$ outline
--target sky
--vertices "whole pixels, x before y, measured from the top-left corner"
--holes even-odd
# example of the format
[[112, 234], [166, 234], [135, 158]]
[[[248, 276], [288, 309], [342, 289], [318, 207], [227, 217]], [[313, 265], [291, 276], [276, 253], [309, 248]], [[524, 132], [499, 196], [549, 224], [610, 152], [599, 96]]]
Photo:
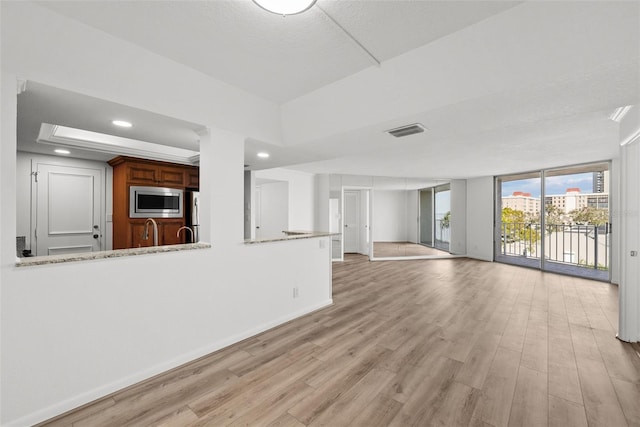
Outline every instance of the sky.
[[442, 219], [446, 213], [446, 212], [450, 211], [450, 191], [445, 191], [441, 192], [436, 192], [435, 208], [435, 212], [436, 220]]
[[[550, 177], [546, 178], [546, 185], [545, 194], [550, 195], [565, 194], [567, 188], [577, 187], [584, 193], [593, 193], [593, 173], [576, 174]], [[540, 197], [540, 178], [529, 179], [506, 182], [502, 184], [502, 196], [512, 195], [514, 191], [530, 192], [533, 197]]]

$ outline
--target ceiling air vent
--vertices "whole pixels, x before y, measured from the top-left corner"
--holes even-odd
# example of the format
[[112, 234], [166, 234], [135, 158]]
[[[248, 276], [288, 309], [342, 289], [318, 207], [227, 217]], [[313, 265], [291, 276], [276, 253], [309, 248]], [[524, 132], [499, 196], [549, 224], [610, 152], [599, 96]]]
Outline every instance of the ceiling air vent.
[[424, 132], [426, 129], [424, 126], [418, 123], [414, 123], [416, 124], [412, 124], [384, 131], [397, 138]]

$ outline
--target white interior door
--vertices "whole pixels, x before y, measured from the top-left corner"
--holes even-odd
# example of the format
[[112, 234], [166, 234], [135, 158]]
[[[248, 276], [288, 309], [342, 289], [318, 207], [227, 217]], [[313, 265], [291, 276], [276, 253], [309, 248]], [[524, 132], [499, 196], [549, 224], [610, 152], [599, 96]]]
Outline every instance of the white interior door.
[[256, 187], [255, 192], [255, 202], [254, 206], [255, 212], [255, 238], [259, 240], [262, 236], [261, 229], [261, 191], [260, 187]]
[[104, 171], [97, 169], [41, 164], [36, 164], [36, 227], [35, 232], [36, 252], [38, 256], [98, 251], [104, 248], [102, 240], [102, 185]]
[[360, 241], [359, 245], [360, 253], [367, 255], [369, 254], [370, 238], [370, 217], [369, 212], [370, 200], [370, 190], [362, 190], [360, 193], [360, 216], [359, 231], [360, 229], [359, 237]]
[[361, 219], [360, 210], [360, 191], [355, 191], [345, 190], [344, 195], [344, 253], [357, 253], [361, 252], [360, 247], [360, 223]]
[[289, 230], [288, 211], [288, 182], [268, 182], [260, 185], [260, 201], [256, 206], [259, 210], [259, 219], [257, 223], [261, 229], [256, 230], [261, 238], [278, 238], [284, 236], [283, 231]]

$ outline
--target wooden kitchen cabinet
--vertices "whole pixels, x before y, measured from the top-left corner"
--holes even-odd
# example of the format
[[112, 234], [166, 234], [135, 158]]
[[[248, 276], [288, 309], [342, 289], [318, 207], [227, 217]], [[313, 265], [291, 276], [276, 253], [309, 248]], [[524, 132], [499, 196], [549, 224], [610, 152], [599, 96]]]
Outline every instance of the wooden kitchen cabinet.
[[[146, 219], [129, 217], [130, 187], [135, 186], [165, 187], [186, 190], [199, 190], [199, 167], [120, 156], [107, 162], [113, 167], [113, 249], [145, 247], [153, 245], [153, 226], [149, 224], [149, 239], [142, 239], [144, 224]], [[179, 228], [186, 224], [184, 217], [182, 218], [154, 218], [158, 226], [158, 245], [165, 245], [181, 244], [190, 241], [189, 232], [181, 231], [179, 239], [176, 235]]]
[[160, 235], [162, 243], [162, 245], [168, 245], [181, 244], [185, 243], [190, 242], [190, 237], [186, 237], [189, 233], [188, 231], [184, 230], [180, 232], [180, 237], [177, 237], [177, 233], [180, 228], [184, 225], [184, 221], [176, 222], [169, 221], [165, 221], [162, 225], [162, 231]]
[[[181, 244], [188, 242], [185, 238], [185, 231], [181, 231], [179, 239], [176, 235], [178, 230], [184, 225], [183, 220], [167, 219], [156, 219], [158, 230], [158, 246]], [[154, 232], [153, 225], [150, 223], [148, 227], [149, 235], [148, 239], [143, 239], [145, 220], [132, 219], [130, 223], [128, 240], [131, 248], [146, 247], [153, 246]]]
[[181, 167], [176, 167], [158, 166], [158, 177], [159, 175], [158, 184], [160, 186], [174, 188], [185, 188], [184, 171], [185, 168]]
[[135, 163], [129, 162], [125, 166], [127, 177], [127, 182], [133, 185], [141, 185], [165, 187], [176, 188], [183, 188], [185, 181], [185, 168], [162, 165], [156, 165], [148, 163], [136, 162]]
[[157, 166], [147, 164], [143, 163], [132, 163], [124, 166], [126, 169], [126, 181], [132, 184], [141, 185], [155, 185], [158, 180], [158, 173]]
[[199, 167], [187, 167], [185, 174], [185, 187], [191, 189], [199, 189]]

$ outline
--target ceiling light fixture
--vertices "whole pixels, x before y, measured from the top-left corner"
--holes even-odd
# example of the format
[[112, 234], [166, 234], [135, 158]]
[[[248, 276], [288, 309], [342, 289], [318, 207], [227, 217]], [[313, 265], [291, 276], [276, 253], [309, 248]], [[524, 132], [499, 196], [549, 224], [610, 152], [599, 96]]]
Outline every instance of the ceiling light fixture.
[[624, 117], [633, 106], [629, 105], [630, 106], [625, 106], [617, 108], [610, 116], [609, 118], [614, 121], [619, 122], [617, 123], [621, 122]]
[[619, 144], [622, 146], [625, 146], [630, 144], [640, 139], [640, 128], [638, 128], [635, 132]]
[[113, 119], [112, 124], [119, 127], [130, 128], [132, 127], [132, 124], [129, 122], [122, 120], [114, 120]]
[[70, 154], [70, 152], [69, 150], [61, 149], [55, 149], [54, 152], [58, 154], [61, 154], [66, 155]]
[[264, 152], [258, 152], [257, 155], [258, 157], [263, 158], [268, 158], [271, 156], [268, 153]]
[[298, 14], [307, 10], [313, 6], [316, 2], [316, 0], [252, 0], [261, 8], [272, 13], [282, 15], [282, 16]]

